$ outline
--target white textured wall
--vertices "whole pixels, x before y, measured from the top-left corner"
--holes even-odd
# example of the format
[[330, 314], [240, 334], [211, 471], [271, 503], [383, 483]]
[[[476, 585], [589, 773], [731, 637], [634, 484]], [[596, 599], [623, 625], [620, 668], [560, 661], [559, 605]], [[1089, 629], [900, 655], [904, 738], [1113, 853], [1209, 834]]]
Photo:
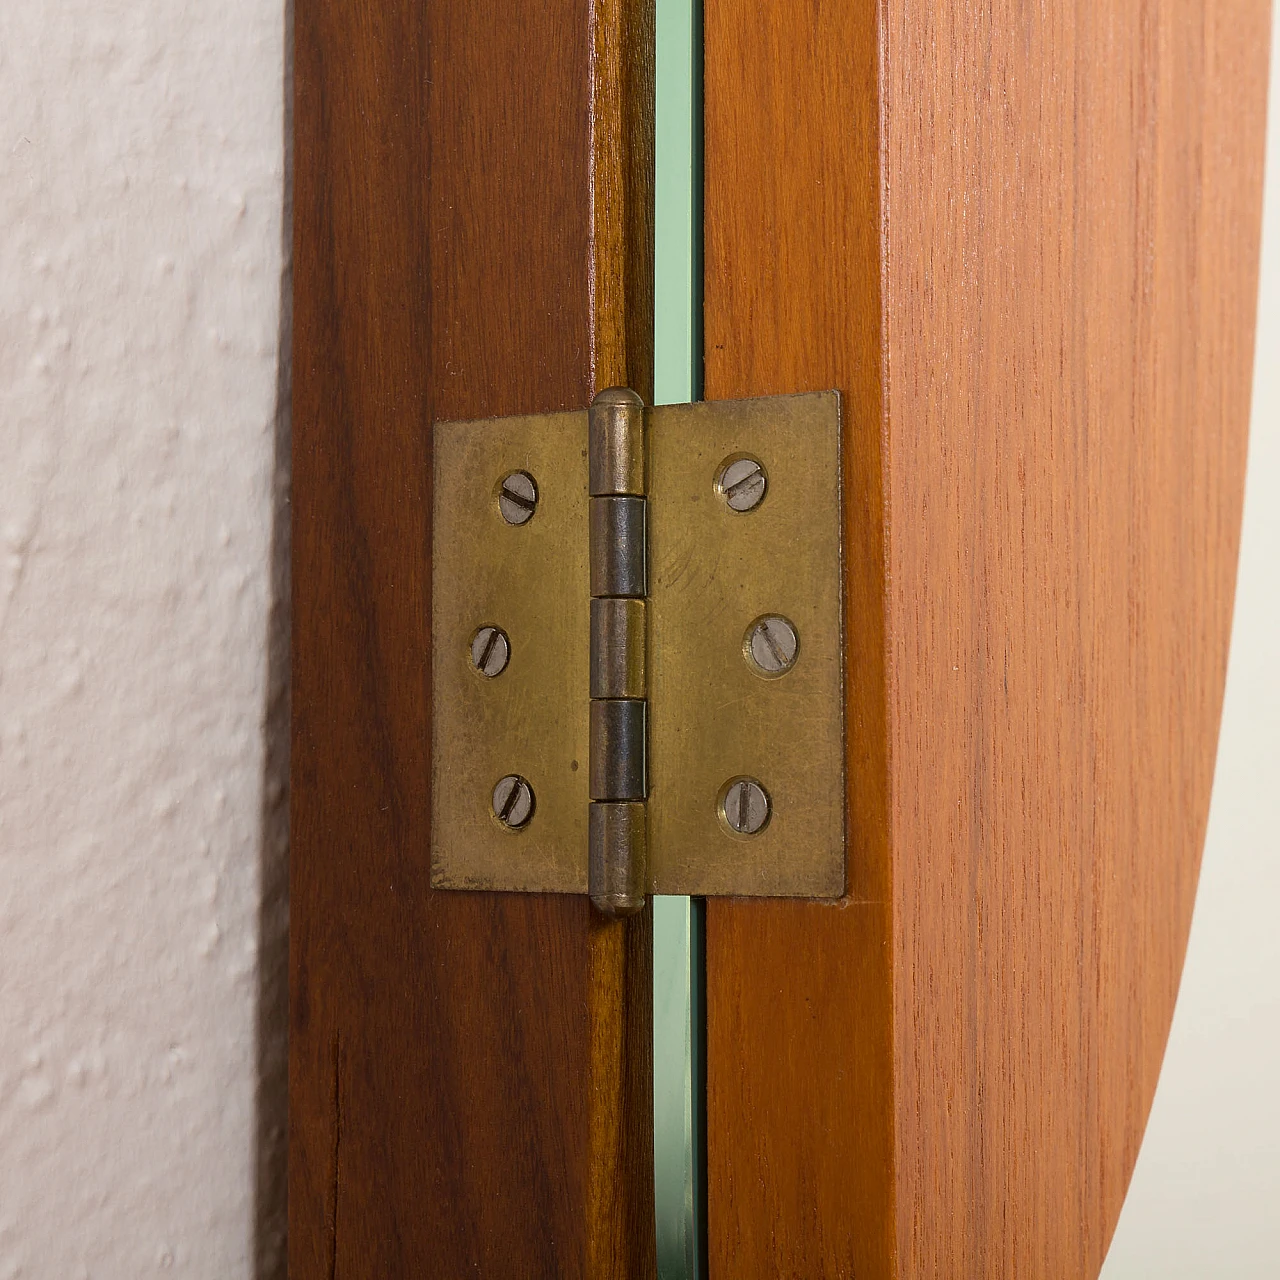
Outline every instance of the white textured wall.
[[131, 1278], [159, 1273], [224, 1280], [253, 1274], [259, 904], [263, 814], [277, 812], [263, 792], [272, 497], [281, 285], [283, 0], [1, 0], [0, 24], [0, 1277]]

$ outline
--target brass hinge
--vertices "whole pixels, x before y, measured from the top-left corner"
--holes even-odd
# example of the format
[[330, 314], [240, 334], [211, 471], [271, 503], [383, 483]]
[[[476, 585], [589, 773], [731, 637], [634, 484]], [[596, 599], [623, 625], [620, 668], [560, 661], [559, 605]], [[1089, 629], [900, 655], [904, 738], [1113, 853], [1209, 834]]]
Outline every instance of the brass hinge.
[[432, 885], [441, 889], [588, 893], [607, 916], [630, 915], [649, 893], [837, 898], [845, 888], [842, 506], [839, 397], [833, 392], [646, 408], [632, 391], [610, 388], [587, 410], [434, 425]]

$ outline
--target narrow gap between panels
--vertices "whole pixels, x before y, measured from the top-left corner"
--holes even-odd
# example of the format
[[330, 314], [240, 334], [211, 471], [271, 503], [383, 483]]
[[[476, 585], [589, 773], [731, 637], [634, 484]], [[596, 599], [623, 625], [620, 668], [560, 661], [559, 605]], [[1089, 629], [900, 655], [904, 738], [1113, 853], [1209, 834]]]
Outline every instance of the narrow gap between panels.
[[[658, 1280], [706, 1280], [706, 1206], [704, 902], [689, 897], [655, 896], [653, 957], [654, 1171]], [[702, 61], [701, 0], [656, 0], [655, 205], [655, 404], [684, 403], [700, 399], [702, 387]]]

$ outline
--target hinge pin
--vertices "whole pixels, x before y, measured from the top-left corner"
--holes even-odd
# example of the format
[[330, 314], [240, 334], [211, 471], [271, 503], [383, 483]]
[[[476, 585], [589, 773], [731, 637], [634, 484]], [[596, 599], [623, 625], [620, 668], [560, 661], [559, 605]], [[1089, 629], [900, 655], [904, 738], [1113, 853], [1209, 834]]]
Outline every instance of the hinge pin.
[[647, 589], [647, 468], [644, 401], [628, 388], [610, 388], [597, 394], [588, 413], [589, 541], [591, 604], [589, 893], [596, 908], [609, 917], [625, 917], [643, 908], [647, 891], [647, 694], [645, 600]]

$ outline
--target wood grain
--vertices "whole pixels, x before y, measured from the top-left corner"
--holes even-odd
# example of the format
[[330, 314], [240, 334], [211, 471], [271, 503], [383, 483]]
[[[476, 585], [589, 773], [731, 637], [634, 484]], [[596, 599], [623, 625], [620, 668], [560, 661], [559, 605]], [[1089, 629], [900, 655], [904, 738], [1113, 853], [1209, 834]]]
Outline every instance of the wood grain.
[[1265, 0], [1192, 0], [1176, 5], [775, 4], [706, 0], [706, 388], [709, 399], [840, 387], [848, 410], [850, 896], [842, 905], [708, 903], [709, 1200], [712, 1276], [1096, 1277], [1136, 1158], [1172, 1014], [1202, 849], [1225, 669], [1242, 490], [1257, 273], [1268, 18]]
[[[624, 926], [596, 926], [585, 898], [433, 892], [428, 884], [430, 427], [432, 420], [585, 406], [599, 384], [652, 381], [644, 283], [651, 278], [651, 137], [643, 127], [652, 71], [652, 10], [633, 0], [567, 0], [515, 5], [489, 0], [299, 0], [296, 11], [293, 688], [290, 1118], [290, 1272], [294, 1277], [487, 1275], [625, 1277], [653, 1274], [648, 917]], [[601, 60], [597, 51], [622, 41], [627, 56]]]

